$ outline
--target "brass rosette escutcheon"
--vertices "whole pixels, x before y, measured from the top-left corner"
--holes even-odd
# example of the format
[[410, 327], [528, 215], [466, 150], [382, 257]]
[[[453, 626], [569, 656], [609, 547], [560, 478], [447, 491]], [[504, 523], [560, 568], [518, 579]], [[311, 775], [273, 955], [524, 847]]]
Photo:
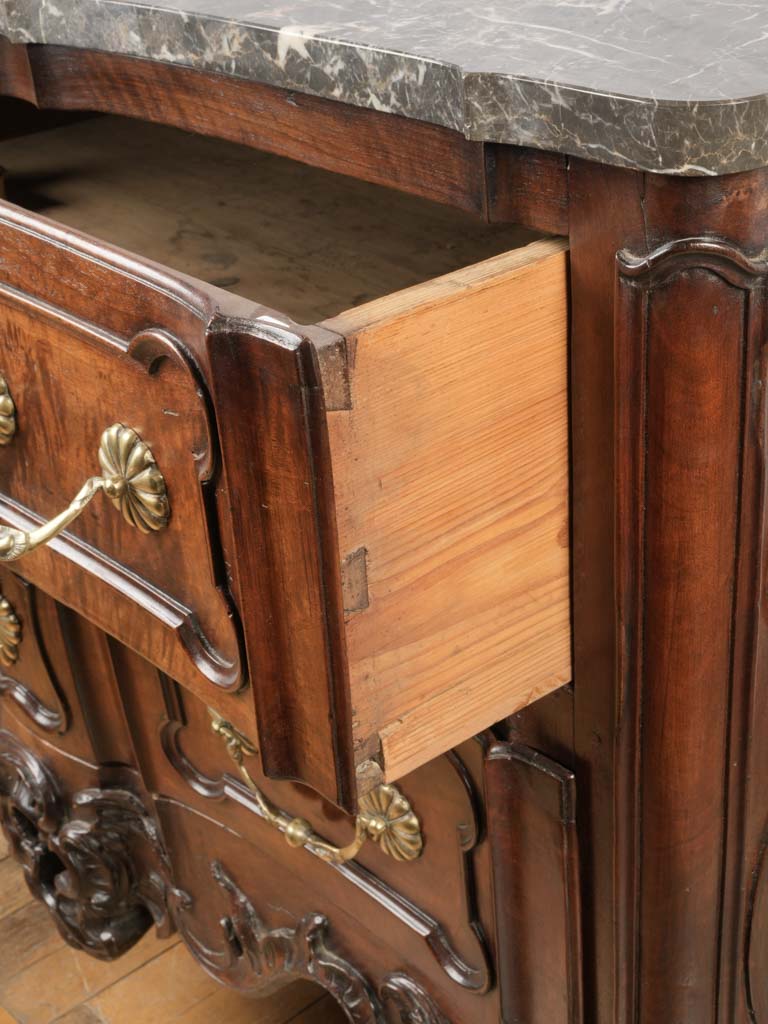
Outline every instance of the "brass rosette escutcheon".
[[13, 561], [47, 543], [57, 536], [80, 515], [98, 493], [103, 491], [130, 525], [144, 533], [158, 531], [166, 527], [170, 516], [170, 507], [165, 481], [148, 446], [133, 428], [114, 423], [102, 435], [98, 451], [102, 475], [88, 479], [68, 507], [64, 511], [34, 530], [26, 531], [7, 526], [0, 526], [0, 561]]
[[170, 512], [165, 481], [148, 446], [132, 428], [114, 424], [102, 433], [98, 456], [105, 481], [104, 491], [127, 522], [144, 533], [160, 530], [167, 525]]
[[377, 787], [360, 800], [360, 816], [365, 820], [368, 837], [378, 843], [384, 853], [396, 860], [409, 861], [417, 859], [423, 850], [423, 839], [419, 820], [413, 811], [409, 801], [395, 785], [385, 784]]
[[12, 605], [4, 596], [0, 595], [0, 664], [7, 668], [12, 667], [18, 659], [22, 635], [22, 628], [21, 623]]
[[0, 373], [0, 446], [4, 446], [10, 444], [16, 432], [16, 408], [7, 383], [5, 377]]
[[259, 811], [268, 824], [282, 833], [288, 845], [297, 848], [306, 848], [327, 863], [339, 864], [354, 859], [368, 840], [375, 841], [384, 853], [396, 860], [411, 861], [419, 858], [423, 850], [423, 840], [420, 823], [408, 800], [395, 785], [388, 784], [379, 786], [360, 801], [360, 810], [355, 820], [355, 839], [343, 848], [330, 843], [317, 834], [306, 819], [292, 816], [272, 803], [264, 794], [250, 774], [244, 761], [257, 753], [256, 747], [231, 724], [210, 709], [212, 731], [221, 738], [241, 777], [256, 801]]

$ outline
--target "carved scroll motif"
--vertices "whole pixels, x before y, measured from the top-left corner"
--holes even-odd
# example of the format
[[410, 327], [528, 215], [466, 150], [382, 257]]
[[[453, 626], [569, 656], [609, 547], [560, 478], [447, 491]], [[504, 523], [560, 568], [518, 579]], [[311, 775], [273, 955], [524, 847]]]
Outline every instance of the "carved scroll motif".
[[[85, 790], [74, 798], [71, 809], [64, 805], [55, 775], [7, 731], [0, 731], [0, 821], [16, 858], [22, 864], [29, 890], [48, 907], [63, 937], [71, 945], [101, 959], [113, 960], [132, 947], [154, 922], [161, 935], [173, 930], [166, 910], [167, 865], [155, 824], [135, 795], [123, 789]], [[153, 862], [158, 866], [145, 872], [139, 868]]]
[[122, 788], [84, 789], [67, 802], [62, 795], [63, 787], [47, 765], [6, 730], [0, 730], [0, 821], [33, 894], [46, 905], [67, 943], [98, 958], [112, 960], [129, 950], [153, 924], [162, 936], [177, 928], [193, 955], [213, 977], [254, 997], [297, 978], [306, 978], [325, 988], [340, 1005], [351, 1024], [385, 1024], [394, 1018], [404, 1024], [450, 1024], [418, 982], [401, 972], [388, 975], [377, 992], [363, 973], [331, 947], [329, 919], [319, 913], [306, 913], [294, 927], [270, 928], [222, 864], [214, 860], [210, 872], [227, 909], [221, 920], [221, 945], [213, 949], [194, 933], [192, 896], [173, 885], [173, 872], [155, 822], [136, 795]]
[[390, 1006], [402, 1024], [449, 1024], [425, 990], [410, 977], [402, 973], [392, 974], [385, 979], [377, 994], [367, 979], [352, 963], [333, 952], [329, 945], [330, 926], [327, 918], [319, 914], [306, 914], [295, 927], [269, 929], [261, 919], [249, 899], [219, 862], [211, 864], [212, 877], [225, 896], [229, 911], [222, 919], [222, 947], [213, 950], [197, 938], [185, 917], [192, 905], [187, 895], [175, 891], [175, 914], [180, 933], [198, 961], [217, 979], [251, 996], [269, 990], [296, 978], [310, 979], [331, 994], [352, 1024], [384, 1024], [389, 1018], [385, 1007]]
[[[468, 771], [458, 754], [451, 752], [446, 757], [463, 792], [469, 814], [457, 824], [457, 836], [461, 851], [461, 867], [466, 895], [467, 924], [477, 945], [477, 967], [460, 955], [440, 921], [354, 860], [344, 864], [329, 864], [329, 868], [341, 874], [347, 882], [366, 893], [384, 910], [395, 915], [400, 922], [423, 938], [431, 954], [444, 972], [456, 984], [479, 995], [485, 994], [493, 984], [493, 967], [489, 949], [476, 915], [473, 897], [475, 886], [472, 856], [480, 835], [479, 799]], [[239, 780], [226, 772], [214, 778], [206, 776], [184, 753], [183, 734], [187, 724], [181, 691], [177, 684], [161, 675], [160, 682], [163, 692], [167, 717], [161, 731], [161, 740], [166, 757], [178, 774], [194, 792], [210, 800], [218, 800], [235, 796], [241, 806], [249, 806], [257, 816], [261, 814], [258, 804], [249, 798], [249, 793]]]

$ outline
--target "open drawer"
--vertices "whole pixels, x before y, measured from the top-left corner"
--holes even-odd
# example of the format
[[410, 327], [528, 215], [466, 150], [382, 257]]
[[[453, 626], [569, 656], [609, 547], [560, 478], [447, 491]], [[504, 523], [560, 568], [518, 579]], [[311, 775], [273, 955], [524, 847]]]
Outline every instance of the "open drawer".
[[[142, 533], [100, 496], [57, 538], [18, 563], [26, 578], [95, 622], [227, 715], [238, 691], [236, 721], [257, 736], [266, 774], [300, 779], [350, 809], [359, 793], [411, 770], [570, 679], [567, 412], [567, 255], [565, 243], [477, 225], [464, 215], [234, 147], [106, 117], [6, 143], [1, 154], [9, 173], [9, 199], [49, 209], [57, 223], [4, 202], [0, 211], [0, 365], [16, 407], [17, 433], [0, 451], [0, 517], [25, 530], [60, 511], [98, 466], [99, 438], [112, 423], [131, 427], [149, 447], [167, 487], [170, 516], [161, 529]], [[279, 203], [289, 199], [299, 214], [286, 224]]]

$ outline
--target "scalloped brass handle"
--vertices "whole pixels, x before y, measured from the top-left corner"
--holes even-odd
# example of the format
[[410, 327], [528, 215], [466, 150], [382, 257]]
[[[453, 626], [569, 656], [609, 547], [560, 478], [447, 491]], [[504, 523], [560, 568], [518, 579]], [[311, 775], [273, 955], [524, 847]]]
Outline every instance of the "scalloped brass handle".
[[321, 838], [305, 819], [292, 816], [271, 803], [255, 783], [244, 762], [245, 757], [256, 755], [256, 748], [233, 726], [209, 708], [212, 731], [222, 739], [244, 782], [257, 801], [261, 814], [272, 827], [282, 832], [288, 845], [299, 848], [304, 847], [329, 863], [340, 864], [355, 858], [368, 838], [377, 843], [383, 852], [399, 861], [411, 861], [420, 857], [423, 849], [423, 840], [420, 823], [407, 798], [394, 785], [381, 785], [360, 800], [360, 812], [355, 821], [355, 839], [345, 847], [338, 847]]
[[63, 531], [85, 508], [101, 490], [122, 513], [126, 521], [144, 533], [160, 530], [167, 525], [170, 509], [165, 481], [148, 446], [132, 428], [115, 423], [102, 433], [98, 454], [102, 475], [88, 479], [68, 507], [45, 524], [29, 532], [6, 526], [0, 526], [0, 561], [13, 561], [47, 543]]
[[16, 432], [16, 411], [15, 404], [9, 390], [7, 382], [4, 376], [0, 373], [0, 446], [4, 446], [10, 444]]

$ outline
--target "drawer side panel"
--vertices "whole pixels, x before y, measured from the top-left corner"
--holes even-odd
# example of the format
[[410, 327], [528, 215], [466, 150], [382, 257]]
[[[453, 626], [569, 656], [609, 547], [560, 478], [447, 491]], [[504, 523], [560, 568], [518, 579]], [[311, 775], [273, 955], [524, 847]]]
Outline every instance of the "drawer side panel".
[[567, 252], [562, 241], [544, 241], [346, 314], [326, 325], [346, 336], [351, 408], [328, 413], [342, 574], [349, 572], [346, 626], [356, 745], [370, 749], [380, 742], [387, 778], [392, 780], [570, 680], [567, 363]]

